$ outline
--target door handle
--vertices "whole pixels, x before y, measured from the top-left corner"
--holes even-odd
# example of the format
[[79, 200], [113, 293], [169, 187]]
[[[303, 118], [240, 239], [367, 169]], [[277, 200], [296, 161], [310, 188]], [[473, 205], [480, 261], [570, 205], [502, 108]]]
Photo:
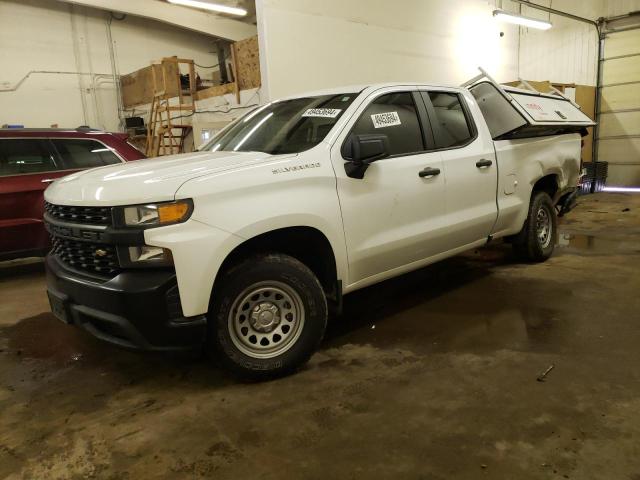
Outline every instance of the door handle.
[[430, 178], [436, 176], [440, 174], [440, 169], [437, 168], [427, 167], [425, 168], [419, 172], [419, 177], [422, 178]]
[[492, 165], [492, 161], [487, 159], [482, 159], [477, 162], [476, 163], [476, 167], [480, 168], [484, 168], [488, 167]]
[[43, 179], [42, 178], [41, 183], [51, 183], [55, 181], [57, 179], [46, 178], [48, 179]]

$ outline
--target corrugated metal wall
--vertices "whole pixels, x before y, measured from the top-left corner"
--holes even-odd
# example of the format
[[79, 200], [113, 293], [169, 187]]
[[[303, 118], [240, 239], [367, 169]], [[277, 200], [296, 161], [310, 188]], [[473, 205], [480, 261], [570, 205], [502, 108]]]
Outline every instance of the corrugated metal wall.
[[[546, 31], [525, 28], [521, 28], [519, 71], [522, 78], [541, 81], [548, 80], [563, 83], [575, 83], [589, 85], [596, 85], [597, 36], [592, 26], [557, 16], [551, 16], [552, 28]], [[640, 0], [536, 0], [534, 3], [595, 20], [600, 17], [616, 16], [640, 10]], [[527, 16], [549, 20], [549, 14], [505, 0], [502, 8], [522, 13]]]
[[[510, 2], [505, 2], [505, 7], [529, 17], [545, 19], [552, 22], [554, 28], [544, 31], [521, 27], [520, 38], [520, 55], [519, 64], [520, 76], [525, 79], [589, 85], [596, 85], [597, 35], [593, 26], [558, 16], [550, 16], [544, 12]], [[599, 18], [604, 10], [604, 0], [539, 0], [534, 3], [588, 18]]]

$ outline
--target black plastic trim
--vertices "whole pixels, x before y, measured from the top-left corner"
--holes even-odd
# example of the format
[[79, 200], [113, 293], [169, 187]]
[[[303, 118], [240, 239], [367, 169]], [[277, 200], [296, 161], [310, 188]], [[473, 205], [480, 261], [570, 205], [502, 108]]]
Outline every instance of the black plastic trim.
[[144, 229], [138, 228], [137, 229], [129, 228], [125, 229], [99, 225], [80, 224], [65, 222], [55, 219], [45, 212], [43, 216], [46, 230], [53, 236], [86, 242], [96, 243], [138, 245], [144, 245]]
[[127, 348], [143, 350], [188, 350], [201, 346], [206, 338], [206, 316], [200, 315], [189, 317], [176, 317], [176, 308], [169, 308], [166, 296], [172, 294], [177, 284], [174, 269], [126, 271], [103, 283], [97, 283], [77, 274], [60, 263], [54, 256], [48, 255], [45, 261], [48, 294], [63, 302], [67, 318], [71, 324], [81, 327], [100, 339]]
[[432, 125], [431, 124], [421, 92], [415, 90], [412, 94], [414, 102], [416, 106], [419, 118], [419, 123], [421, 128], [423, 139], [423, 146], [425, 152], [431, 151], [435, 149], [435, 138]]
[[506, 140], [510, 140], [526, 138], [540, 138], [550, 136], [578, 133], [583, 137], [588, 135], [587, 127], [576, 125], [532, 125], [528, 124], [519, 127], [494, 138], [493, 141]]

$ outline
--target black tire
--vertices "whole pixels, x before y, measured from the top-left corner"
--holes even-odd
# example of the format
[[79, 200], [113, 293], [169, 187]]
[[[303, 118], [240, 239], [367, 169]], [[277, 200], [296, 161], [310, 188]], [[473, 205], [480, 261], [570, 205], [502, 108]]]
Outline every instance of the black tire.
[[[284, 254], [263, 254], [246, 259], [225, 272], [214, 294], [209, 314], [208, 331], [208, 352], [214, 355], [233, 373], [249, 380], [263, 380], [281, 376], [291, 373], [307, 362], [318, 347], [325, 332], [327, 320], [327, 301], [320, 282], [308, 267], [294, 258]], [[267, 326], [263, 322], [271, 322]]]
[[[514, 251], [519, 258], [525, 261], [532, 262], [542, 262], [548, 259], [553, 253], [557, 239], [557, 215], [552, 201], [549, 195], [543, 191], [534, 191], [532, 195], [527, 218], [522, 229], [513, 239], [513, 245]], [[549, 230], [546, 236], [542, 234], [541, 226], [544, 222], [545, 215], [548, 220], [548, 224]]]

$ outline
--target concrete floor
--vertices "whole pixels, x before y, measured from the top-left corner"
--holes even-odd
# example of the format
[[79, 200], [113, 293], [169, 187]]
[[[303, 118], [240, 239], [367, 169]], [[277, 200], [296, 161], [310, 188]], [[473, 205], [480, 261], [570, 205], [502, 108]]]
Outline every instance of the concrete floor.
[[[48, 312], [41, 265], [0, 267], [0, 478], [173, 478], [279, 478], [526, 479], [640, 479], [640, 195], [600, 194], [582, 198], [579, 208], [562, 221], [561, 246], [550, 261], [536, 265], [515, 264], [507, 245], [496, 244], [348, 296], [344, 317], [332, 321], [324, 346], [303, 371], [291, 377], [263, 384], [242, 384], [202, 360], [132, 353], [106, 345], [54, 319]], [[556, 365], [543, 383], [535, 378], [551, 365]]]

